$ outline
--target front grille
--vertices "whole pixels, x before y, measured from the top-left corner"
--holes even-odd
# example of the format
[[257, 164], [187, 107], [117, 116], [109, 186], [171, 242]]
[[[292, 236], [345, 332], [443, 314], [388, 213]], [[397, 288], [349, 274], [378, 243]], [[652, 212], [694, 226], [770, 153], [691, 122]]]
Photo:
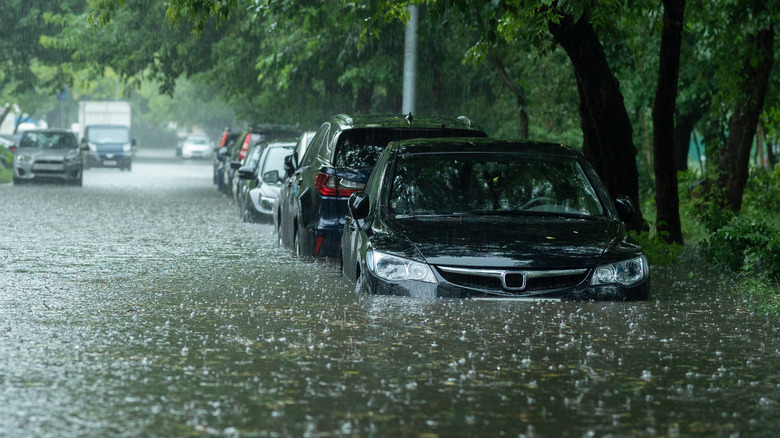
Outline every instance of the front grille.
[[34, 162], [32, 169], [33, 172], [40, 175], [61, 175], [64, 171], [64, 166], [62, 160], [39, 160]]
[[437, 266], [436, 269], [445, 280], [455, 285], [484, 292], [493, 293], [504, 295], [509, 294], [520, 295], [554, 291], [574, 287], [585, 281], [588, 273], [588, 269], [542, 270], [516, 270], [494, 269], [464, 268], [457, 267]]

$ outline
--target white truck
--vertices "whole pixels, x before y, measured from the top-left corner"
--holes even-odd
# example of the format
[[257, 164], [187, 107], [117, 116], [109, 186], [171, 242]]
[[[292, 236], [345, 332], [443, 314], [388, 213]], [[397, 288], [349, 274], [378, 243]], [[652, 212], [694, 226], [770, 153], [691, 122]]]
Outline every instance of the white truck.
[[132, 158], [135, 145], [135, 141], [131, 135], [131, 123], [132, 111], [129, 102], [121, 101], [80, 101], [79, 106], [78, 120], [79, 124], [79, 143], [90, 147], [86, 159], [86, 167], [115, 167], [121, 170], [132, 170]]

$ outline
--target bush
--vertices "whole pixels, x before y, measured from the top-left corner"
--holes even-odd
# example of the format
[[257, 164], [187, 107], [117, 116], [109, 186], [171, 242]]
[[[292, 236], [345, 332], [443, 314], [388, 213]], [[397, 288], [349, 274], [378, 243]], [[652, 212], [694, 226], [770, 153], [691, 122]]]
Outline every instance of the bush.
[[639, 243], [648, 259], [648, 262], [653, 265], [670, 265], [676, 261], [682, 252], [682, 246], [674, 243], [667, 243], [662, 232], [658, 232], [653, 226], [650, 231], [644, 231], [640, 233], [632, 231], [630, 233], [631, 237]]
[[770, 223], [762, 219], [747, 219], [743, 217], [732, 215], [726, 224], [712, 232], [704, 249], [706, 257], [717, 266], [726, 267], [736, 272], [765, 275], [780, 279], [780, 231]]

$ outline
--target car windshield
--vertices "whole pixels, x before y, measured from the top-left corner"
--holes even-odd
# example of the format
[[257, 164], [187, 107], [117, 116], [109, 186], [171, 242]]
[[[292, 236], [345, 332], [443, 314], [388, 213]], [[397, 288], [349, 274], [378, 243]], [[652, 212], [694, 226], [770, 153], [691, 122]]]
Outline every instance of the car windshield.
[[263, 174], [275, 170], [279, 172], [279, 175], [284, 175], [284, 157], [292, 153], [293, 147], [277, 147], [271, 148], [268, 152], [262, 171]]
[[187, 137], [185, 141], [190, 144], [205, 145], [209, 144], [209, 139], [206, 137]]
[[129, 130], [124, 127], [90, 127], [88, 132], [89, 142], [99, 144], [122, 143], [127, 143], [130, 141]]
[[257, 146], [252, 148], [250, 155], [246, 159], [246, 165], [249, 165], [255, 167], [258, 165], [263, 151], [263, 147]]
[[389, 142], [417, 138], [478, 136], [482, 132], [455, 129], [397, 128], [355, 128], [343, 132], [339, 137], [333, 162], [336, 167], [347, 167], [355, 169], [373, 168], [379, 156]]
[[62, 149], [71, 149], [77, 147], [77, 143], [74, 135], [66, 132], [25, 132], [20, 140], [19, 147], [24, 148]]
[[388, 203], [391, 215], [400, 216], [439, 215], [444, 214], [512, 214], [521, 213], [581, 216], [600, 216], [604, 214], [604, 210], [591, 184], [579, 163], [575, 159], [551, 155], [473, 153], [469, 154], [411, 154], [399, 156], [395, 163]]

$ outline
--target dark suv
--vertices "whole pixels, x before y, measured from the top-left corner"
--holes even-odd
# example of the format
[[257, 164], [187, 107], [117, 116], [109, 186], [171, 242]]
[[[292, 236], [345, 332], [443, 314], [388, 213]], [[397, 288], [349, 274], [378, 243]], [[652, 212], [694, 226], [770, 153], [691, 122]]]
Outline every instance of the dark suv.
[[294, 249], [297, 255], [333, 257], [339, 255], [344, 218], [348, 213], [347, 200], [352, 193], [362, 190], [378, 157], [389, 142], [403, 139], [441, 137], [486, 137], [485, 133], [466, 117], [450, 118], [429, 118], [406, 116], [349, 116], [344, 114], [333, 116], [321, 126], [312, 140], [303, 157], [289, 156], [285, 158], [285, 169], [287, 176], [274, 209], [274, 218], [280, 244]]

